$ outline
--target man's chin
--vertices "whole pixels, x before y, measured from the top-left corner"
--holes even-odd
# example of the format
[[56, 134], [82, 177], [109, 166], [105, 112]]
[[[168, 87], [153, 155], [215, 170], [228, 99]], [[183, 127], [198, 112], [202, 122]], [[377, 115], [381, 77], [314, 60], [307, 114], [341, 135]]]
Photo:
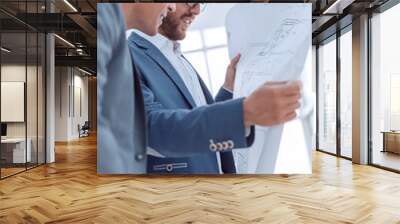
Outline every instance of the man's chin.
[[186, 34], [187, 30], [183, 28], [184, 29], [180, 29], [182, 30], [177, 34], [178, 40], [183, 40], [186, 36]]
[[178, 41], [183, 40], [186, 36], [186, 30], [182, 30], [182, 28], [174, 27], [176, 28], [170, 27], [168, 27], [162, 26], [162, 29], [159, 30], [161, 34], [165, 36], [169, 39], [174, 41]]
[[180, 34], [179, 34], [177, 39], [180, 40], [182, 40], [186, 37], [186, 33], [182, 33]]

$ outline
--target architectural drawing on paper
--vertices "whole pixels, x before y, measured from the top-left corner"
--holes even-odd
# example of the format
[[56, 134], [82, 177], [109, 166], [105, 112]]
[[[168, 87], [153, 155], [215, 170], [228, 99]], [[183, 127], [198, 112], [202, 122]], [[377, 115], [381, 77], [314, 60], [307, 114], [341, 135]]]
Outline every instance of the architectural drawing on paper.
[[[230, 58], [234, 57], [238, 52], [242, 55], [236, 69], [236, 76], [234, 88], [234, 98], [248, 96], [261, 85], [268, 81], [282, 81], [307, 80], [311, 74], [311, 4], [276, 3], [272, 4], [266, 3], [262, 4], [237, 4], [229, 12], [226, 19], [226, 26]], [[233, 152], [238, 173], [257, 173], [261, 174], [278, 173], [300, 173], [304, 174], [311, 173], [311, 146], [312, 128], [310, 122], [313, 110], [313, 103], [307, 89], [303, 89], [304, 95], [301, 100], [302, 106], [299, 111], [300, 117], [286, 124], [273, 127], [262, 127], [256, 126], [256, 137], [252, 146], [245, 149], [235, 149]]]

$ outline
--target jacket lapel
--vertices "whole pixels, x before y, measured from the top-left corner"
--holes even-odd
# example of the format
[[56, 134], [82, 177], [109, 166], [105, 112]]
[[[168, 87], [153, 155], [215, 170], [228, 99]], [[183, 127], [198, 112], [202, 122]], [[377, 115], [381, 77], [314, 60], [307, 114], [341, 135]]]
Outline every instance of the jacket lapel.
[[[197, 73], [197, 76], [199, 80], [201, 87], [206, 99], [207, 103], [207, 104], [211, 104], [214, 103], [214, 100], [212, 96], [207, 87], [200, 76]], [[198, 72], [195, 69], [196, 73]]]
[[133, 32], [131, 36], [130, 36], [129, 40], [134, 42], [135, 43], [140, 47], [145, 49], [145, 53], [156, 63], [160, 66], [177, 87], [188, 102], [192, 108], [196, 107], [196, 105], [189, 91], [184, 83], [182, 79], [175, 69], [168, 60], [157, 47], [154, 46], [154, 45], [137, 34]]

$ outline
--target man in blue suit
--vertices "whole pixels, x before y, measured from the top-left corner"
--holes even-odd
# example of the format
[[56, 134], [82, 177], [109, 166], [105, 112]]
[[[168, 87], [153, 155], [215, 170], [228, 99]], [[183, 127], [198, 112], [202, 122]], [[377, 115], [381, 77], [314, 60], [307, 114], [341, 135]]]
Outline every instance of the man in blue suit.
[[185, 59], [180, 51], [178, 40], [183, 39], [188, 27], [200, 10], [200, 3], [177, 3], [175, 12], [168, 15], [163, 22], [166, 26], [161, 26], [159, 30], [160, 34], [153, 37], [148, 36], [139, 29], [134, 29], [129, 39], [129, 46], [136, 65], [142, 74], [141, 79], [149, 130], [148, 173], [210, 174], [227, 173], [235, 173], [235, 167], [231, 149], [236, 148], [242, 148], [247, 147], [251, 144], [253, 135], [246, 133], [246, 129], [255, 124], [268, 126], [282, 123], [292, 119], [296, 116], [295, 109], [299, 107], [300, 83], [289, 84], [281, 83], [264, 84], [249, 97], [231, 100], [235, 67], [239, 58], [237, 56], [228, 68], [228, 74], [227, 81], [214, 100], [203, 82], [189, 62]]
[[[127, 20], [127, 27], [140, 26], [144, 32], [150, 35], [155, 35], [162, 20], [166, 15], [168, 11], [175, 10], [175, 3], [155, 4], [120, 4], [103, 3], [98, 5], [97, 26], [97, 48], [98, 108], [98, 148], [97, 165], [98, 173], [103, 174], [146, 173], [146, 147], [147, 145], [144, 106], [142, 94], [138, 77], [138, 70], [132, 66], [132, 61], [125, 38], [125, 22], [122, 13], [124, 13]], [[139, 19], [141, 21], [134, 24], [130, 23]]]

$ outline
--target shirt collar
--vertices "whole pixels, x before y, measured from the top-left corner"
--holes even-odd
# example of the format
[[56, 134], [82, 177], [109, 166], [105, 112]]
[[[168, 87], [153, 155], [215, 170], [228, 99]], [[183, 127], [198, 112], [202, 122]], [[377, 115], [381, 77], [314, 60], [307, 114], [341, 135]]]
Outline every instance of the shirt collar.
[[134, 32], [143, 38], [149, 41], [159, 49], [162, 50], [166, 49], [171, 50], [174, 52], [178, 52], [181, 53], [180, 46], [181, 46], [179, 42], [170, 40], [164, 36], [158, 33], [154, 36], [150, 36], [137, 29], [131, 29], [127, 31], [126, 32], [127, 37], [128, 39], [132, 32]]

